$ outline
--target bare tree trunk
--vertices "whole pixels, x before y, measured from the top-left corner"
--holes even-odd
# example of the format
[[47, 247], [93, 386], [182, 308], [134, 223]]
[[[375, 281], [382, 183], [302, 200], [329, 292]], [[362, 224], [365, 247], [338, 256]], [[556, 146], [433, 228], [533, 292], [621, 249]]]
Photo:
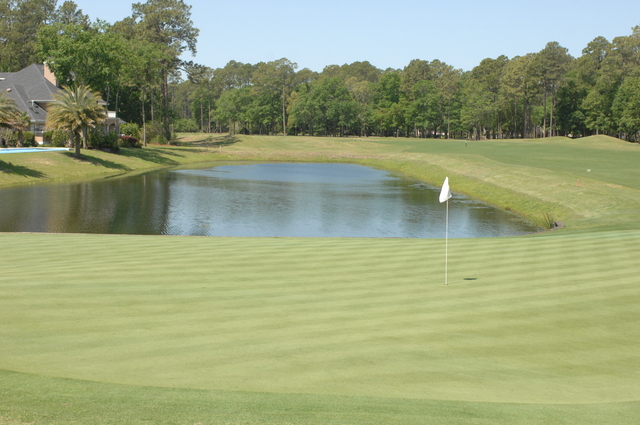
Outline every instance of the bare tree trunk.
[[[107, 111], [107, 116], [108, 114], [108, 109], [110, 101], [110, 88], [109, 84], [107, 84], [106, 93], [106, 105], [105, 107]], [[105, 120], [104, 123], [103, 133], [106, 135], [108, 132], [108, 120]]]
[[120, 135], [120, 128], [118, 114], [119, 91], [119, 86], [118, 89], [116, 93], [115, 114], [115, 126], [116, 134]]
[[544, 94], [544, 101], [543, 99], [544, 105], [543, 132], [543, 138], [548, 136], [546, 134], [547, 114], [547, 92], [546, 87], [545, 85]]
[[285, 136], [287, 135], [286, 128], [286, 87], [283, 86], [282, 91], [282, 115], [283, 135]]
[[527, 109], [526, 107], [527, 105], [526, 98], [523, 102], [523, 133], [523, 139], [526, 139], [528, 135]]
[[449, 105], [447, 113], [447, 139], [450, 139], [451, 130], [450, 129], [450, 119], [451, 103], [451, 99], [449, 102]]
[[145, 92], [143, 88], [142, 93], [142, 111], [143, 131], [143, 146], [147, 147], [146, 130], [146, 125], [145, 104]]
[[163, 77], [161, 89], [162, 89], [162, 114], [163, 134], [166, 139], [169, 140], [171, 139], [170, 121], [169, 112], [169, 99], [168, 72], [163, 70]]
[[555, 136], [554, 125], [553, 117], [554, 107], [555, 98], [556, 97], [552, 96], [551, 106], [550, 113], [550, 135], [551, 137]]
[[155, 121], [155, 93], [152, 89], [151, 94], [151, 102], [150, 109], [151, 121]]
[[514, 101], [514, 113], [513, 120], [514, 124], [513, 137], [516, 138], [517, 136], [517, 98], [515, 98]]

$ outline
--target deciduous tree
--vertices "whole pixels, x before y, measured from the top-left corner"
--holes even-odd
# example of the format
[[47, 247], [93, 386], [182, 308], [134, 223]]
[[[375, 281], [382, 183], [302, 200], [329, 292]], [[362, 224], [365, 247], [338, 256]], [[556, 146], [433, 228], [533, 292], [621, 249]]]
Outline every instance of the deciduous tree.
[[81, 9], [78, 9], [76, 2], [66, 0], [53, 14], [52, 22], [64, 25], [78, 25], [88, 29], [91, 23], [89, 16], [83, 13]]
[[171, 136], [170, 126], [169, 75], [179, 67], [181, 62], [179, 58], [182, 53], [187, 50], [195, 55], [197, 38], [199, 30], [194, 27], [191, 18], [191, 6], [186, 5], [182, 0], [149, 0], [145, 3], [136, 3], [132, 5], [133, 12], [132, 16], [125, 25], [131, 25], [135, 37], [163, 47], [163, 56], [160, 60], [160, 74], [162, 107], [161, 109], [164, 135], [168, 140]]
[[[556, 101], [556, 92], [569, 64], [573, 59], [568, 53], [567, 49], [561, 46], [556, 42], [550, 42], [536, 55], [532, 64], [534, 75], [538, 78], [543, 94], [543, 105], [544, 109], [543, 128], [543, 137], [555, 135], [554, 130], [554, 109]], [[550, 134], [547, 134], [547, 100], [550, 95], [551, 100], [550, 105], [549, 125]]]
[[282, 118], [282, 127], [283, 135], [287, 136], [286, 129], [287, 124], [286, 117], [287, 98], [296, 84], [295, 71], [298, 65], [284, 58], [278, 60], [266, 63], [261, 63], [253, 75], [252, 81], [256, 86], [260, 86], [266, 89], [277, 93], [280, 99], [280, 103]]
[[0, 36], [2, 40], [0, 44], [0, 71], [7, 72], [14, 72], [24, 68], [37, 61], [36, 43], [38, 30], [49, 23], [54, 15], [56, 0], [8, 0], [0, 2]]
[[633, 76], [625, 79], [618, 90], [612, 106], [614, 117], [619, 126], [619, 129], [628, 140], [634, 141], [638, 141], [638, 137], [640, 133], [640, 76]]

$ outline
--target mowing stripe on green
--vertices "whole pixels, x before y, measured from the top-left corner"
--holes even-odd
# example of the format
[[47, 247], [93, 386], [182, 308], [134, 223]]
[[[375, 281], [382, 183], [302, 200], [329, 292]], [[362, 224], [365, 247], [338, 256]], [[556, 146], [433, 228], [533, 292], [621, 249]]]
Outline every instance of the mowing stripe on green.
[[209, 390], [510, 403], [592, 403], [637, 401], [640, 397], [640, 346], [638, 266], [631, 254], [640, 241], [640, 232], [607, 232], [584, 235], [456, 240], [450, 246], [450, 286], [443, 286], [443, 240], [372, 239], [214, 238], [27, 234], [0, 234], [4, 246], [12, 246], [12, 260], [4, 259], [0, 272], [0, 369], [50, 376], [119, 384]]

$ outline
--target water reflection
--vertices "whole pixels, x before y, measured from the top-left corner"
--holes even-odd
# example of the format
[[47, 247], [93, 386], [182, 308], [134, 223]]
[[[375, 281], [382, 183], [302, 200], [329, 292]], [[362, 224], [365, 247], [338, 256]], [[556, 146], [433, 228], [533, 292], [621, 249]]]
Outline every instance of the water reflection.
[[[176, 170], [150, 173], [140, 176], [86, 183], [15, 188], [0, 190], [0, 232], [26, 231], [35, 232], [142, 234], [223, 236], [388, 237], [433, 238], [444, 237], [444, 205], [438, 203], [439, 190], [368, 167], [344, 164], [267, 164], [230, 165], [201, 170]], [[450, 202], [450, 237], [482, 237], [513, 235], [533, 232], [534, 228], [512, 215], [460, 196], [455, 196]]]

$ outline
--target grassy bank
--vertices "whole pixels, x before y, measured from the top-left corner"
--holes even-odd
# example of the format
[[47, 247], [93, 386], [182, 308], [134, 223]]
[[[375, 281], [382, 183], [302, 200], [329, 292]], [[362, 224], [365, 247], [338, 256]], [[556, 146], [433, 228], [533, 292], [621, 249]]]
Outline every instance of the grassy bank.
[[452, 190], [518, 213], [541, 225], [549, 218], [562, 221], [572, 230], [607, 230], [640, 228], [636, 215], [640, 199], [640, 147], [602, 135], [574, 140], [559, 138], [476, 142], [385, 138], [342, 139], [338, 138], [259, 136], [229, 136], [182, 135], [180, 147], [156, 146], [143, 149], [123, 149], [119, 155], [87, 150], [85, 160], [79, 161], [67, 153], [9, 154], [0, 155], [0, 187], [15, 184], [102, 178], [160, 168], [228, 161], [301, 161], [350, 162], [391, 170], [439, 186], [446, 175], [451, 177]]
[[161, 168], [175, 167], [181, 165], [213, 160], [210, 150], [203, 148], [197, 148], [170, 146], [150, 146], [143, 149], [122, 149], [116, 154], [93, 150], [82, 150], [83, 159], [76, 159], [71, 152], [6, 153], [0, 154], [0, 188], [13, 185], [98, 179]]
[[604, 136], [597, 136], [576, 140], [558, 138], [518, 141], [489, 141], [473, 142], [438, 140], [398, 139], [337, 139], [265, 137], [238, 137], [239, 142], [226, 152], [231, 157], [267, 161], [325, 161], [358, 163], [400, 172], [408, 176], [439, 186], [447, 175], [451, 178], [452, 190], [480, 199], [504, 209], [514, 211], [541, 225], [546, 216], [563, 221], [573, 230], [598, 228], [602, 229], [639, 228], [636, 214], [640, 199], [640, 146]]

